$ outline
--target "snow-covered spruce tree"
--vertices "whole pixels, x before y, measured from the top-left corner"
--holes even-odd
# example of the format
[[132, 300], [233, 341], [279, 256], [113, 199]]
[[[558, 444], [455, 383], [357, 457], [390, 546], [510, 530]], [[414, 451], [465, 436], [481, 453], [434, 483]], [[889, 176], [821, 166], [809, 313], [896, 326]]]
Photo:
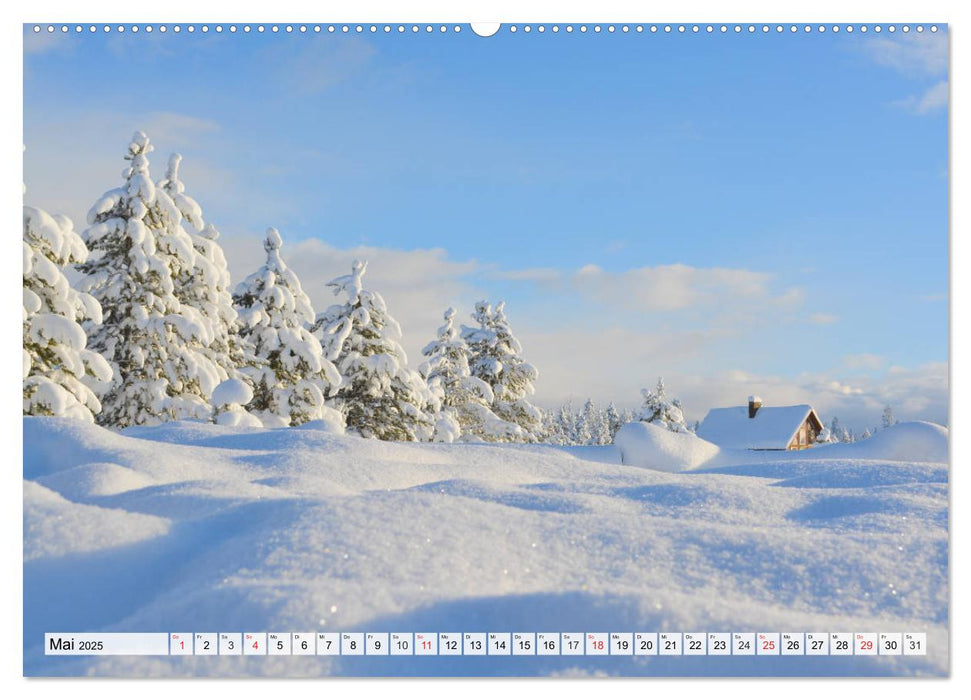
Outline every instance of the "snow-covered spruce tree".
[[288, 268], [280, 254], [282, 240], [277, 229], [268, 228], [264, 242], [267, 258], [266, 264], [236, 287], [233, 298], [238, 316], [239, 332], [248, 356], [240, 371], [253, 386], [253, 395], [246, 408], [268, 427], [298, 425], [327, 416], [334, 410], [325, 405], [325, 399], [340, 383], [340, 373], [326, 357], [319, 341], [308, 328], [314, 321], [314, 312], [296, 274]]
[[88, 250], [69, 219], [64, 215], [51, 216], [42, 210], [23, 206], [23, 414], [70, 417], [92, 422], [101, 409], [101, 404], [91, 387], [102, 388], [112, 379], [112, 369], [102, 356], [86, 348], [87, 337], [80, 324], [87, 321], [98, 323], [102, 321], [101, 307], [93, 297], [72, 288], [62, 270], [65, 266], [85, 262]]
[[82, 235], [93, 256], [77, 266], [84, 276], [79, 285], [102, 305], [102, 324], [89, 324], [88, 348], [103, 355], [115, 373], [110, 388], [101, 396], [102, 410], [96, 419], [102, 424], [118, 428], [189, 418], [208, 419], [211, 413], [208, 398], [221, 377], [217, 368], [202, 350], [211, 340], [206, 322], [198, 311], [180, 302], [175, 292], [175, 281], [194, 265], [195, 255], [189, 236], [182, 227], [182, 215], [167, 193], [156, 188], [149, 174], [147, 154], [154, 150], [145, 134], [137, 131], [128, 147], [123, 186], [104, 193], [88, 213], [88, 227]]
[[610, 438], [609, 442], [612, 443], [617, 432], [624, 423], [622, 416], [612, 401], [606, 409], [606, 419]]
[[[466, 440], [481, 440], [493, 442], [504, 442], [522, 440], [523, 430], [517, 425], [498, 418], [490, 408], [494, 398], [491, 387], [480, 379], [471, 375], [468, 362], [470, 349], [454, 327], [455, 310], [449, 307], [444, 314], [444, 324], [439, 328], [437, 338], [424, 347], [423, 356], [427, 358], [419, 370], [432, 390], [441, 394], [441, 411], [436, 420], [435, 440], [452, 441], [461, 437]], [[452, 440], [445, 439], [455, 433]]]
[[580, 418], [580, 413], [574, 408], [572, 401], [568, 401], [560, 407], [557, 413], [557, 431], [562, 444], [569, 445], [575, 445], [580, 444], [579, 422]]
[[556, 418], [556, 413], [550, 409], [541, 409], [541, 441], [550, 444], [561, 444], [557, 431]]
[[651, 423], [675, 432], [689, 432], [685, 422], [679, 399], [668, 400], [665, 389], [663, 378], [659, 377], [655, 390], [642, 389], [644, 401], [639, 418], [640, 421]]
[[230, 290], [231, 281], [226, 259], [218, 240], [220, 232], [210, 223], [206, 223], [200, 206], [195, 199], [185, 194], [185, 186], [178, 176], [182, 158], [181, 154], [174, 154], [170, 156], [166, 176], [156, 185], [170, 197], [188, 224], [185, 228], [196, 254], [192, 267], [183, 268], [175, 280], [176, 297], [184, 304], [197, 310], [206, 324], [210, 340], [201, 350], [216, 366], [222, 380], [237, 377], [237, 368], [244, 363], [244, 354], [238, 333], [237, 316]]
[[403, 441], [432, 440], [435, 426], [433, 416], [441, 409], [439, 400], [419, 374], [407, 367], [407, 357], [400, 343], [401, 333], [399, 325], [388, 312], [384, 299], [379, 293], [364, 289], [362, 279], [368, 263], [354, 260], [351, 273], [337, 278], [328, 283], [335, 295], [346, 294], [346, 303], [334, 305], [319, 315], [313, 329], [327, 348], [327, 357], [335, 362], [344, 381], [335, 395], [346, 417], [347, 428], [367, 438]]
[[500, 302], [493, 311], [488, 302], [482, 301], [477, 303], [472, 317], [479, 327], [463, 326], [461, 334], [470, 349], [470, 368], [472, 375], [487, 383], [491, 387], [494, 397], [491, 410], [501, 419], [519, 425], [523, 431], [523, 440], [531, 442], [537, 441], [536, 433], [541, 430], [542, 414], [525, 398], [535, 392], [533, 383], [538, 377], [537, 368], [521, 359], [522, 347], [513, 334], [504, 313], [504, 302]]
[[894, 425], [898, 422], [890, 405], [887, 405], [883, 411], [882, 420], [882, 427], [885, 429]]
[[584, 440], [580, 444], [593, 445], [601, 445], [608, 444], [612, 441], [607, 412], [599, 408], [592, 400], [588, 398], [582, 411], [583, 433]]

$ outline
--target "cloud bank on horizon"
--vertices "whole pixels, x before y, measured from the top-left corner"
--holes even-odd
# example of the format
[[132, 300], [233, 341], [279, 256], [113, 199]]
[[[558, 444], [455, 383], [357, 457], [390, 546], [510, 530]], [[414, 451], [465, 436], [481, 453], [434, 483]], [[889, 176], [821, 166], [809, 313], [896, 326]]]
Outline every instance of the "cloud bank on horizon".
[[451, 304], [465, 320], [477, 298], [502, 299], [527, 356], [541, 371], [536, 402], [549, 406], [571, 399], [637, 405], [640, 390], [661, 375], [695, 420], [711, 407], [740, 404], [752, 392], [777, 405], [805, 401], [859, 429], [876, 425], [886, 403], [903, 419], [948, 420], [947, 211], [947, 32], [934, 35], [709, 37], [694, 43], [678, 37], [543, 37], [446, 37], [66, 36], [25, 33], [25, 177], [28, 201], [71, 216], [80, 231], [87, 208], [102, 191], [118, 183], [125, 143], [133, 129], [145, 129], [156, 145], [153, 174], [159, 178], [167, 151], [182, 151], [186, 184], [220, 230], [234, 280], [241, 280], [263, 261], [259, 235], [270, 224], [284, 234], [284, 253], [319, 311], [332, 302], [324, 285], [359, 257], [370, 260], [366, 281], [383, 294], [401, 325], [412, 364]]

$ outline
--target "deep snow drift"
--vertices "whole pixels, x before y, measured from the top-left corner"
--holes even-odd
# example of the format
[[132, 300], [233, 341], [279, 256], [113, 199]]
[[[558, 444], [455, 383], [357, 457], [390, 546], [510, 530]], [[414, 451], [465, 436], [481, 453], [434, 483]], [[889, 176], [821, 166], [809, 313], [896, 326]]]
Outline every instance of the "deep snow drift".
[[689, 432], [676, 433], [649, 423], [635, 422], [622, 426], [614, 440], [621, 462], [663, 471], [677, 472], [729, 465], [787, 461], [814, 462], [821, 460], [881, 460], [899, 462], [948, 463], [948, 429], [929, 422], [916, 421], [896, 424], [875, 434], [872, 438], [849, 444], [834, 443], [818, 445], [807, 451], [745, 450], [720, 447]]
[[[700, 470], [672, 473], [620, 463], [618, 447], [590, 448], [385, 443], [310, 429], [262, 430], [184, 423], [114, 432], [67, 419], [24, 418], [24, 645], [26, 674], [185, 675], [504, 675], [565, 674], [688, 675], [943, 674], [947, 672], [947, 430], [926, 424], [898, 426], [856, 446], [830, 446], [799, 453], [734, 453], [722, 450], [699, 462]], [[928, 655], [919, 657], [46, 657], [41, 650], [44, 631], [129, 631], [891, 631], [928, 633]]]

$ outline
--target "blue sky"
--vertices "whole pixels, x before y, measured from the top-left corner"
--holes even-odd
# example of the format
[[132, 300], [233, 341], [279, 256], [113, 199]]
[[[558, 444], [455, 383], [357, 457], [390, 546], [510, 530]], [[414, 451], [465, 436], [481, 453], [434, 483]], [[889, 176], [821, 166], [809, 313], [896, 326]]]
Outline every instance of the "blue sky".
[[400, 319], [413, 361], [448, 303], [465, 315], [475, 298], [504, 299], [527, 354], [541, 370], [536, 399], [545, 404], [588, 396], [635, 406], [639, 390], [662, 373], [694, 417], [758, 391], [768, 403], [807, 401], [860, 426], [875, 424], [888, 401], [905, 417], [947, 421], [947, 32], [923, 33], [620, 34], [508, 33], [481, 39], [467, 30], [457, 34], [144, 34], [25, 35], [25, 176], [29, 203], [70, 215], [80, 230], [87, 205], [117, 182], [131, 131], [144, 128], [156, 145], [152, 172], [160, 178], [169, 151], [183, 152], [186, 186], [221, 232], [236, 280], [260, 263], [259, 233], [269, 224], [279, 228], [315, 305], [328, 304], [323, 285], [356, 255], [370, 258], [369, 281]]

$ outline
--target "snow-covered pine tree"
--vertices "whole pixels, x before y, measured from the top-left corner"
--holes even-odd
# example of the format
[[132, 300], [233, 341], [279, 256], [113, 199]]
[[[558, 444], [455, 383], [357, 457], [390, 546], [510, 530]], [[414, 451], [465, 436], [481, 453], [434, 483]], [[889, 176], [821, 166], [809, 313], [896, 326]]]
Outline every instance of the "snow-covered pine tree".
[[589, 436], [582, 444], [593, 445], [600, 445], [609, 444], [611, 441], [610, 429], [606, 411], [600, 409], [589, 397], [584, 406], [583, 412], [585, 429]]
[[182, 269], [176, 280], [176, 295], [180, 302], [197, 310], [206, 324], [210, 340], [201, 350], [218, 369], [221, 380], [237, 377], [237, 368], [244, 363], [244, 355], [237, 325], [237, 315], [230, 290], [231, 281], [226, 259], [218, 240], [220, 232], [210, 223], [206, 223], [200, 206], [196, 200], [185, 194], [185, 184], [180, 180], [179, 173], [182, 156], [176, 153], [170, 156], [166, 176], [156, 186], [169, 195], [187, 223], [185, 228], [196, 254], [193, 266]]
[[831, 421], [829, 428], [830, 442], [839, 442], [842, 434], [842, 426], [837, 416], [834, 416]]
[[890, 405], [887, 405], [883, 411], [882, 420], [882, 427], [885, 429], [894, 425], [898, 422]]
[[609, 434], [609, 443], [612, 443], [617, 432], [624, 423], [623, 418], [616, 408], [613, 402], [611, 402], [606, 409], [606, 418]]
[[102, 424], [120, 428], [136, 424], [148, 424], [188, 418], [208, 419], [211, 413], [208, 398], [220, 380], [219, 371], [201, 350], [211, 341], [206, 324], [197, 310], [182, 304], [175, 294], [175, 281], [194, 265], [195, 254], [191, 241], [182, 226], [182, 215], [169, 196], [155, 187], [149, 172], [147, 154], [154, 150], [144, 132], [136, 132], [128, 147], [123, 186], [104, 193], [88, 213], [88, 227], [82, 235], [93, 256], [77, 266], [84, 276], [79, 285], [99, 302], [103, 313], [102, 324], [88, 324], [88, 348], [103, 355], [114, 371], [113, 383], [101, 398], [102, 410], [96, 419]]
[[609, 426], [606, 412], [600, 409], [589, 397], [585, 402], [583, 407], [575, 416], [574, 444], [583, 445], [597, 445], [608, 444], [610, 440]]
[[558, 441], [556, 425], [556, 415], [554, 411], [540, 408], [542, 417], [541, 422], [541, 437], [540, 441], [549, 444], [563, 444]]
[[339, 277], [328, 283], [336, 295], [347, 294], [347, 302], [334, 305], [318, 316], [312, 331], [321, 337], [327, 348], [327, 356], [335, 362], [344, 381], [335, 395], [346, 417], [347, 428], [365, 437], [385, 440], [416, 441], [432, 439], [435, 425], [432, 417], [440, 408], [439, 400], [419, 374], [407, 367], [407, 357], [400, 343], [401, 333], [400, 326], [388, 312], [384, 299], [379, 293], [364, 289], [362, 279], [368, 263], [355, 261], [350, 274]]
[[501, 419], [519, 425], [523, 431], [523, 440], [532, 442], [537, 440], [535, 433], [540, 430], [542, 417], [540, 411], [525, 398], [535, 392], [533, 383], [538, 377], [537, 368], [521, 359], [522, 346], [513, 334], [504, 312], [504, 302], [500, 302], [493, 311], [488, 302], [482, 301], [476, 304], [472, 318], [479, 324], [479, 328], [463, 326], [461, 335], [468, 345], [470, 352], [470, 368], [472, 375], [486, 382], [492, 389], [494, 396], [492, 410]]
[[546, 439], [552, 444], [566, 445], [575, 444], [575, 439], [574, 435], [576, 428], [576, 420], [573, 412], [571, 402], [564, 403], [555, 411], [548, 412], [551, 426], [548, 432]]
[[592, 400], [588, 399], [580, 410], [574, 415], [574, 442], [571, 444], [582, 445], [587, 445], [592, 444], [593, 436], [593, 424], [595, 421]]
[[[493, 395], [491, 387], [480, 379], [471, 375], [468, 362], [470, 349], [454, 327], [455, 310], [449, 307], [444, 314], [444, 324], [439, 328], [437, 338], [426, 345], [422, 352], [426, 360], [419, 370], [431, 389], [441, 394], [441, 411], [436, 421], [436, 440], [449, 441], [460, 438], [496, 442], [516, 441], [522, 438], [522, 429], [517, 425], [500, 419], [491, 410]], [[452, 440], [446, 439], [446, 435], [452, 436]]]
[[238, 316], [239, 331], [247, 354], [246, 361], [240, 371], [252, 384], [253, 396], [246, 408], [268, 427], [298, 425], [321, 418], [332, 409], [325, 406], [325, 399], [341, 382], [340, 373], [326, 357], [320, 342], [308, 328], [314, 321], [314, 312], [297, 276], [286, 264], [280, 254], [282, 239], [277, 229], [268, 228], [264, 242], [267, 259], [265, 265], [242, 281], [234, 291], [233, 300]]
[[65, 266], [84, 262], [89, 252], [68, 217], [61, 215], [51, 216], [41, 209], [23, 206], [23, 414], [70, 417], [92, 422], [102, 407], [92, 387], [103, 388], [112, 378], [112, 369], [102, 356], [86, 348], [87, 337], [80, 324], [84, 322], [101, 323], [101, 307], [93, 297], [72, 288], [62, 270]]
[[655, 390], [642, 389], [642, 394], [644, 398], [644, 404], [641, 410], [639, 420], [644, 422], [653, 423], [675, 432], [689, 432], [684, 420], [683, 412], [678, 398], [670, 402], [667, 398], [663, 378], [659, 377]]
[[871, 437], [873, 435], [872, 434], [869, 428], [866, 428], [860, 437], [861, 440], [865, 440]]

